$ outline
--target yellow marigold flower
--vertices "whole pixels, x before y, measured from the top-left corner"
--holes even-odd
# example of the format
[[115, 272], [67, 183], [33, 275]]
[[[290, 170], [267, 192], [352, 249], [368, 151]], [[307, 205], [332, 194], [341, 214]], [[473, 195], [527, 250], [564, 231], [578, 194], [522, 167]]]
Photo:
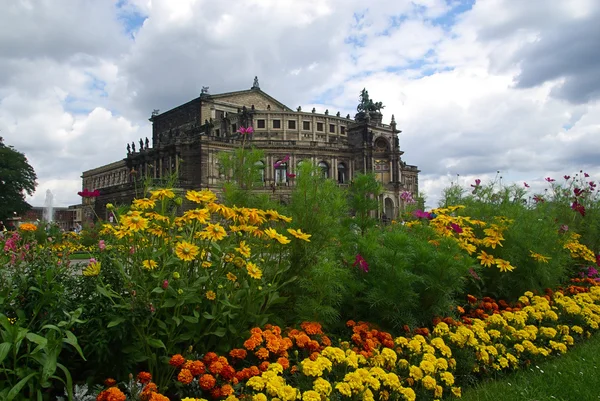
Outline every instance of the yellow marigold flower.
[[493, 263], [494, 265], [495, 263], [495, 258], [491, 255], [488, 254], [484, 251], [480, 251], [479, 256], [478, 254], [477, 259], [481, 259], [480, 260], [481, 265], [488, 267], [491, 267]]
[[551, 259], [552, 258], [534, 252], [530, 250], [530, 254], [531, 258], [538, 262], [544, 263], [548, 263], [549, 259]]
[[98, 276], [101, 270], [101, 263], [96, 261], [92, 261], [94, 262], [89, 263], [87, 267], [83, 270], [82, 274], [87, 277]]
[[214, 224], [208, 224], [204, 231], [200, 232], [200, 238], [207, 239], [215, 241], [219, 241], [226, 237], [227, 233], [225, 229], [218, 223]]
[[437, 384], [436, 380], [432, 377], [428, 375], [427, 375], [423, 377], [421, 381], [425, 389], [429, 390], [433, 390], [436, 388]]
[[411, 377], [417, 381], [421, 380], [423, 377], [423, 371], [417, 366], [411, 365], [409, 369], [409, 371], [410, 377]]
[[451, 390], [452, 393], [455, 397], [460, 398], [462, 397], [461, 388], [459, 387], [452, 387]]
[[265, 394], [263, 393], [258, 393], [252, 397], [252, 401], [267, 401], [267, 398]]
[[249, 276], [255, 279], [260, 279], [262, 276], [262, 270], [252, 262], [248, 262], [246, 265], [246, 268]]
[[215, 194], [211, 191], [210, 190], [206, 190], [196, 191], [191, 190], [186, 193], [186, 199], [196, 203], [200, 203], [205, 202], [205, 203], [214, 202], [217, 198]]
[[212, 300], [211, 301], [216, 299], [216, 293], [214, 291], [210, 290], [208, 291], [207, 291], [205, 295], [208, 300]]
[[21, 231], [32, 232], [37, 230], [37, 226], [33, 224], [29, 223], [24, 223], [20, 225], [19, 228]]
[[345, 382], [341, 382], [337, 384], [335, 388], [340, 394], [347, 397], [351, 397], [352, 395], [352, 390], [349, 384]]
[[303, 240], [307, 242], [310, 242], [309, 238], [313, 235], [310, 234], [304, 233], [299, 229], [297, 230], [289, 228], [286, 230], [293, 236], [299, 239]]
[[241, 241], [238, 248], [235, 248], [236, 252], [237, 251], [243, 256], [247, 258], [250, 258], [251, 254], [251, 250], [249, 246], [247, 246], [245, 241]]
[[501, 272], [508, 272], [513, 271], [515, 267], [510, 264], [510, 262], [502, 259], [496, 259], [495, 262], [496, 265]]
[[437, 384], [434, 390], [434, 397], [439, 398], [441, 398], [443, 394], [443, 387]]
[[201, 265], [202, 268], [208, 268], [212, 266], [212, 263], [208, 261], [203, 261]]
[[454, 383], [455, 379], [452, 373], [448, 372], [442, 372], [440, 375], [441, 380], [448, 386], [452, 386]]
[[302, 401], [321, 401], [321, 396], [317, 391], [309, 390], [310, 391], [305, 391], [302, 396]]
[[156, 261], [152, 260], [144, 260], [142, 263], [143, 267], [148, 270], [154, 270], [158, 265]]
[[234, 274], [230, 272], [228, 272], [226, 276], [227, 278], [227, 280], [234, 282], [237, 280], [237, 276]]
[[175, 252], [178, 258], [184, 261], [192, 261], [199, 253], [199, 247], [193, 244], [186, 241], [183, 241], [176, 244]]
[[134, 199], [133, 202], [133, 206], [136, 208], [141, 210], [152, 209], [155, 207], [155, 200], [150, 199], [146, 198], [141, 198], [143, 199]]
[[422, 360], [419, 366], [424, 373], [428, 375], [430, 375], [434, 373], [436, 368], [434, 364], [428, 361], [424, 360]]

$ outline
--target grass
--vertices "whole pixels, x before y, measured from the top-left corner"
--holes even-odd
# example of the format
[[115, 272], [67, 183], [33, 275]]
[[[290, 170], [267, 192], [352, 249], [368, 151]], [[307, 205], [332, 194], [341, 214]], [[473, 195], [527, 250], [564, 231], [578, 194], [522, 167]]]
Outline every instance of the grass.
[[595, 335], [585, 342], [572, 349], [566, 354], [538, 364], [533, 364], [525, 371], [515, 372], [495, 380], [490, 380], [468, 389], [463, 387], [463, 401], [513, 401], [581, 401], [600, 400], [600, 335]]

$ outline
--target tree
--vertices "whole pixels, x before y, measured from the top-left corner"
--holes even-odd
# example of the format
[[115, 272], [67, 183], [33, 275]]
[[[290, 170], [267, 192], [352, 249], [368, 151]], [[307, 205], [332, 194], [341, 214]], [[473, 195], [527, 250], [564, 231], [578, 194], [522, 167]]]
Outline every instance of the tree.
[[8, 217], [12, 217], [14, 213], [21, 214], [32, 207], [25, 200], [25, 194], [32, 195], [35, 190], [37, 183], [36, 181], [37, 177], [33, 168], [32, 168], [24, 154], [19, 152], [12, 147], [4, 144], [2, 136], [0, 139], [0, 220], [4, 220]]

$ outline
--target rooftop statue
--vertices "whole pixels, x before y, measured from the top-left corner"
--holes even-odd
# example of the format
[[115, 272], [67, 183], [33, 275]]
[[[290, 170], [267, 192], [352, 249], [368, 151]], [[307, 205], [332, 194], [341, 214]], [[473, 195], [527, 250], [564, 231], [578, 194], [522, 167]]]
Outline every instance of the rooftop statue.
[[370, 98], [367, 90], [363, 89], [361, 92], [359, 105], [357, 106], [357, 110], [360, 114], [360, 112], [370, 113], [372, 112], [381, 113], [381, 110], [386, 106], [383, 106], [382, 102], [374, 102]]

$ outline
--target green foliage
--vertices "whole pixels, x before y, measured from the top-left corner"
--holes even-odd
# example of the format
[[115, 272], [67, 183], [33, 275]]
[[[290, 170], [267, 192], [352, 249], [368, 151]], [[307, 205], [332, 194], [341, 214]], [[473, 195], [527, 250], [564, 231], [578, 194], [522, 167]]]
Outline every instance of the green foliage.
[[369, 228], [376, 224], [377, 219], [372, 216], [373, 212], [377, 211], [379, 207], [379, 197], [384, 189], [378, 180], [377, 182], [375, 173], [368, 174], [359, 174], [355, 176], [350, 187], [349, 196], [349, 208], [354, 214], [354, 222], [362, 234]]
[[[400, 225], [392, 225], [383, 230], [379, 228], [370, 229], [359, 241], [356, 256], [356, 262], [352, 266], [355, 276], [362, 284], [358, 292], [351, 295], [344, 308], [348, 319], [363, 320], [376, 322], [389, 330], [398, 331], [405, 323], [413, 326], [428, 325], [435, 316], [448, 316], [463, 293], [465, 278], [473, 262], [458, 246], [455, 240], [448, 238], [437, 239], [439, 245], [431, 244], [428, 239], [437, 237], [433, 230], [425, 226], [418, 226], [410, 228]], [[359, 254], [368, 265], [368, 271], [360, 266]], [[354, 254], [348, 258], [354, 261]]]
[[0, 136], [0, 221], [4, 220], [8, 217], [12, 217], [14, 213], [21, 214], [30, 209], [30, 205], [25, 201], [25, 194], [32, 195], [35, 190], [37, 177], [33, 168], [32, 168], [24, 154], [17, 151], [11, 146], [7, 146], [3, 143], [3, 139]]
[[0, 313], [0, 389], [0, 398], [4, 400], [27, 400], [35, 398], [39, 400], [50, 400], [49, 394], [42, 390], [52, 387], [52, 381], [58, 381], [67, 387], [68, 400], [72, 400], [72, 380], [69, 370], [62, 364], [58, 362], [64, 344], [72, 347], [83, 357], [77, 338], [70, 329], [76, 323], [82, 322], [79, 318], [83, 310], [79, 309], [71, 313], [66, 314], [69, 320], [62, 320], [56, 324], [45, 324], [37, 334], [25, 326], [27, 318], [23, 311], [19, 310], [16, 318], [9, 319], [6, 315]]
[[232, 152], [223, 152], [218, 154], [221, 172], [227, 181], [232, 181], [236, 183], [238, 188], [243, 189], [250, 189], [258, 185], [262, 187], [261, 172], [265, 167], [263, 163], [264, 153], [263, 149], [249, 148], [242, 147], [236, 149]]
[[340, 237], [343, 233], [341, 221], [347, 214], [347, 206], [345, 194], [335, 181], [324, 178], [320, 168], [304, 161], [300, 166], [296, 186], [287, 209], [288, 213], [293, 219], [292, 226], [310, 234], [310, 242], [296, 241], [292, 243], [289, 257], [291, 264], [289, 274], [300, 279], [286, 288], [286, 293], [290, 298], [285, 308], [295, 308], [290, 323], [309, 319], [318, 321], [330, 326], [339, 324], [339, 309], [346, 287], [345, 283], [350, 279], [347, 273], [340, 265], [339, 253]]

